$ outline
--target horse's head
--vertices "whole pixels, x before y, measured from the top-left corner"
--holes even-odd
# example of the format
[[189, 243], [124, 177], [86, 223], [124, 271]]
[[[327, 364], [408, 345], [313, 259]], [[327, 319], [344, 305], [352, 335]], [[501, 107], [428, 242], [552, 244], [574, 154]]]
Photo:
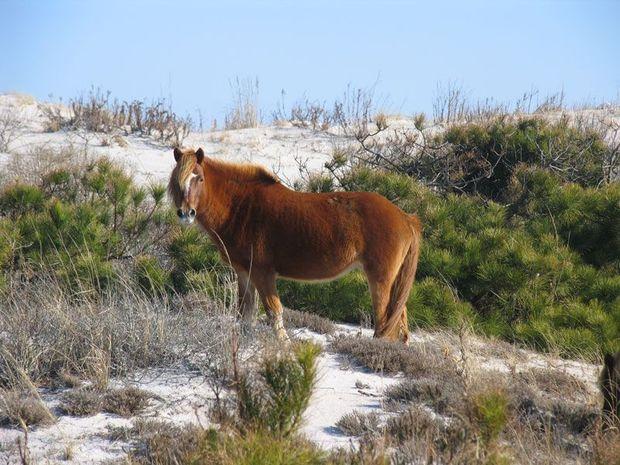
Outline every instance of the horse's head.
[[174, 148], [174, 155], [176, 165], [171, 176], [168, 188], [173, 201], [177, 209], [177, 215], [183, 223], [190, 224], [194, 222], [203, 190], [204, 174], [204, 170], [202, 164], [204, 157], [204, 153], [201, 147], [195, 151], [190, 149], [183, 151], [178, 148]]

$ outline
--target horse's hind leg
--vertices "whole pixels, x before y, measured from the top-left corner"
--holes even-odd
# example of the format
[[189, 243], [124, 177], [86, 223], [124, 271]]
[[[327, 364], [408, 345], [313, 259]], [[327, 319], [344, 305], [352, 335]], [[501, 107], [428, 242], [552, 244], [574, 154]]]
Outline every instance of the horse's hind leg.
[[254, 326], [257, 307], [256, 296], [256, 289], [251, 281], [247, 272], [243, 270], [237, 270], [238, 284], [238, 301], [239, 315], [241, 318], [243, 325], [246, 329]]
[[387, 309], [390, 297], [390, 293], [391, 287], [397, 272], [397, 267], [386, 267], [382, 269], [373, 268], [365, 270], [370, 290], [374, 313], [374, 324], [375, 328], [374, 333], [374, 338], [382, 338], [395, 339], [386, 333]]
[[401, 337], [406, 344], [408, 337], [406, 307], [400, 314], [397, 321], [393, 321], [392, 313], [397, 309], [390, 309], [392, 288], [399, 275], [405, 254], [393, 246], [391, 253], [376, 254], [374, 258], [366, 262], [364, 269], [369, 285], [375, 317], [375, 326], [374, 337], [395, 341]]
[[274, 273], [262, 274], [255, 271], [251, 278], [258, 291], [259, 295], [276, 334], [279, 339], [287, 341], [289, 340], [288, 336], [284, 328], [282, 315], [283, 309], [281, 302], [277, 293], [276, 282], [276, 278]]

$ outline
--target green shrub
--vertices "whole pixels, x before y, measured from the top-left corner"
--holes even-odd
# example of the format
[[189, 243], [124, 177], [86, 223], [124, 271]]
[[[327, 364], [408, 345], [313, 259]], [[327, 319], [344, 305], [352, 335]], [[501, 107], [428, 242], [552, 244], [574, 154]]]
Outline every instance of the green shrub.
[[479, 430], [482, 439], [487, 445], [495, 441], [505, 427], [509, 417], [509, 401], [508, 396], [503, 392], [498, 390], [496, 391], [491, 391], [478, 394], [471, 400], [472, 404], [472, 418], [473, 422]]
[[202, 449], [194, 463], [207, 463], [215, 465], [321, 465], [329, 465], [328, 455], [309, 442], [299, 438], [284, 438], [272, 435], [262, 431], [248, 433], [243, 435], [222, 433], [215, 430], [208, 430]]
[[[408, 304], [411, 324], [426, 327], [457, 327], [465, 320], [484, 333], [513, 341], [523, 342], [544, 350], [554, 349], [565, 355], [592, 356], [594, 351], [603, 347], [614, 349], [618, 344], [620, 323], [620, 276], [617, 271], [617, 248], [600, 245], [617, 242], [620, 213], [616, 184], [596, 189], [562, 184], [554, 176], [534, 170], [518, 170], [508, 196], [515, 200], [511, 206], [505, 206], [474, 196], [438, 195], [406, 176], [358, 167], [343, 176], [343, 188], [379, 192], [395, 202], [406, 211], [419, 214], [425, 227], [417, 276]], [[356, 322], [362, 314], [372, 314], [372, 307], [363, 274], [354, 272], [338, 281], [319, 285], [283, 282], [279, 284], [283, 300], [288, 306], [316, 312], [334, 319]], [[551, 198], [555, 221], [551, 221], [546, 206], [547, 198]], [[575, 205], [584, 212], [575, 216], [569, 211]]]
[[0, 196], [0, 213], [13, 216], [17, 216], [29, 211], [37, 211], [44, 207], [44, 197], [43, 193], [38, 187], [24, 184], [16, 184], [4, 189]]
[[422, 280], [416, 285], [413, 288], [407, 303], [410, 324], [417, 325], [424, 327], [448, 327], [457, 329], [464, 323], [474, 323], [476, 320], [476, 316], [470, 304], [460, 300], [449, 287], [432, 277], [429, 277]]
[[[469, 123], [452, 126], [444, 133], [438, 136], [440, 143], [449, 143], [448, 154], [443, 156], [452, 158], [452, 170], [448, 173], [450, 185], [462, 186], [464, 192], [479, 194], [492, 199], [502, 199], [518, 165], [540, 166], [545, 167], [554, 166], [558, 172], [563, 172], [564, 181], [578, 182], [585, 186], [597, 186], [604, 178], [603, 164], [609, 149], [600, 133], [573, 127], [566, 118], [554, 123], [540, 118], [528, 118], [523, 120], [497, 119], [489, 122]], [[428, 164], [432, 169], [437, 167], [432, 164]]]
[[182, 293], [192, 290], [204, 291], [211, 293], [215, 288], [217, 281], [216, 272], [224, 273], [225, 269], [222, 265], [218, 251], [214, 244], [209, 240], [208, 236], [196, 228], [178, 228], [173, 233], [167, 251], [173, 263], [172, 278], [174, 288]]
[[278, 354], [264, 359], [258, 380], [244, 377], [237, 388], [239, 411], [240, 418], [245, 428], [260, 431], [266, 431], [278, 436], [288, 436], [296, 431], [300, 424], [304, 412], [310, 399], [316, 378], [316, 359], [320, 351], [319, 347], [311, 343], [303, 342], [295, 347], [292, 356], [287, 354]]
[[136, 278], [141, 289], [149, 294], [160, 295], [166, 292], [171, 285], [171, 277], [170, 272], [163, 268], [156, 258], [151, 256], [143, 255], [136, 259], [135, 270]]
[[18, 252], [19, 236], [19, 232], [14, 223], [7, 219], [0, 219], [0, 270], [6, 269], [12, 267], [15, 258]]
[[[165, 235], [170, 219], [168, 211], [163, 204], [165, 190], [161, 185], [146, 189], [134, 186], [129, 176], [118, 166], [106, 159], [99, 160], [69, 168], [55, 169], [43, 174], [38, 185], [16, 184], [4, 189], [0, 195], [0, 213], [11, 217], [11, 221], [0, 219], [0, 269], [18, 263], [34, 271], [52, 272], [70, 287], [80, 292], [87, 290], [101, 290], [115, 280], [114, 261], [132, 255], [138, 255], [148, 249], [154, 252], [160, 245], [156, 237]], [[142, 262], [138, 264], [143, 273], [150, 272], [154, 287], [161, 287], [165, 273], [154, 276], [157, 264]]]
[[526, 228], [534, 234], [557, 234], [570, 247], [580, 253], [587, 262], [599, 267], [610, 264], [616, 271], [620, 270], [620, 183], [614, 183], [596, 188], [585, 188], [575, 184], [565, 184], [556, 176], [544, 170], [521, 167], [516, 173], [510, 194], [513, 212], [527, 219]]

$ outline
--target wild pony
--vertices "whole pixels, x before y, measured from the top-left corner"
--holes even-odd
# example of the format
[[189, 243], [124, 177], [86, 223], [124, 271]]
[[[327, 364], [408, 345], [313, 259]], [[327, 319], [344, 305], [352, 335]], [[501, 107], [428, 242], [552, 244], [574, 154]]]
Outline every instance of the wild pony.
[[374, 337], [408, 342], [407, 301], [416, 273], [421, 237], [421, 223], [417, 217], [405, 213], [385, 198], [375, 193], [358, 192], [308, 193], [294, 191], [281, 184], [277, 178], [263, 167], [247, 164], [233, 164], [205, 157], [203, 150], [173, 150], [176, 163], [170, 178], [168, 189], [181, 221], [188, 224], [197, 221], [216, 244], [223, 259], [231, 264], [238, 276], [240, 316], [246, 324], [253, 324], [256, 310], [255, 289], [279, 338], [287, 339], [282, 320], [282, 307], [276, 288], [276, 278], [306, 281], [322, 281], [335, 279], [354, 269], [362, 269], [368, 280], [375, 317]]

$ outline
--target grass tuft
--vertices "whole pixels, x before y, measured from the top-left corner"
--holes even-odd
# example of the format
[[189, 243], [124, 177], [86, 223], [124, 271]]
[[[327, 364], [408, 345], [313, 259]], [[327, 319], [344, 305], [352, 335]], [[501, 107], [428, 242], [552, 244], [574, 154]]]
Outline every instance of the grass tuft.
[[26, 392], [14, 390], [0, 390], [0, 425], [8, 425], [18, 427], [26, 426], [45, 425], [53, 423], [55, 419], [49, 410], [38, 396]]

